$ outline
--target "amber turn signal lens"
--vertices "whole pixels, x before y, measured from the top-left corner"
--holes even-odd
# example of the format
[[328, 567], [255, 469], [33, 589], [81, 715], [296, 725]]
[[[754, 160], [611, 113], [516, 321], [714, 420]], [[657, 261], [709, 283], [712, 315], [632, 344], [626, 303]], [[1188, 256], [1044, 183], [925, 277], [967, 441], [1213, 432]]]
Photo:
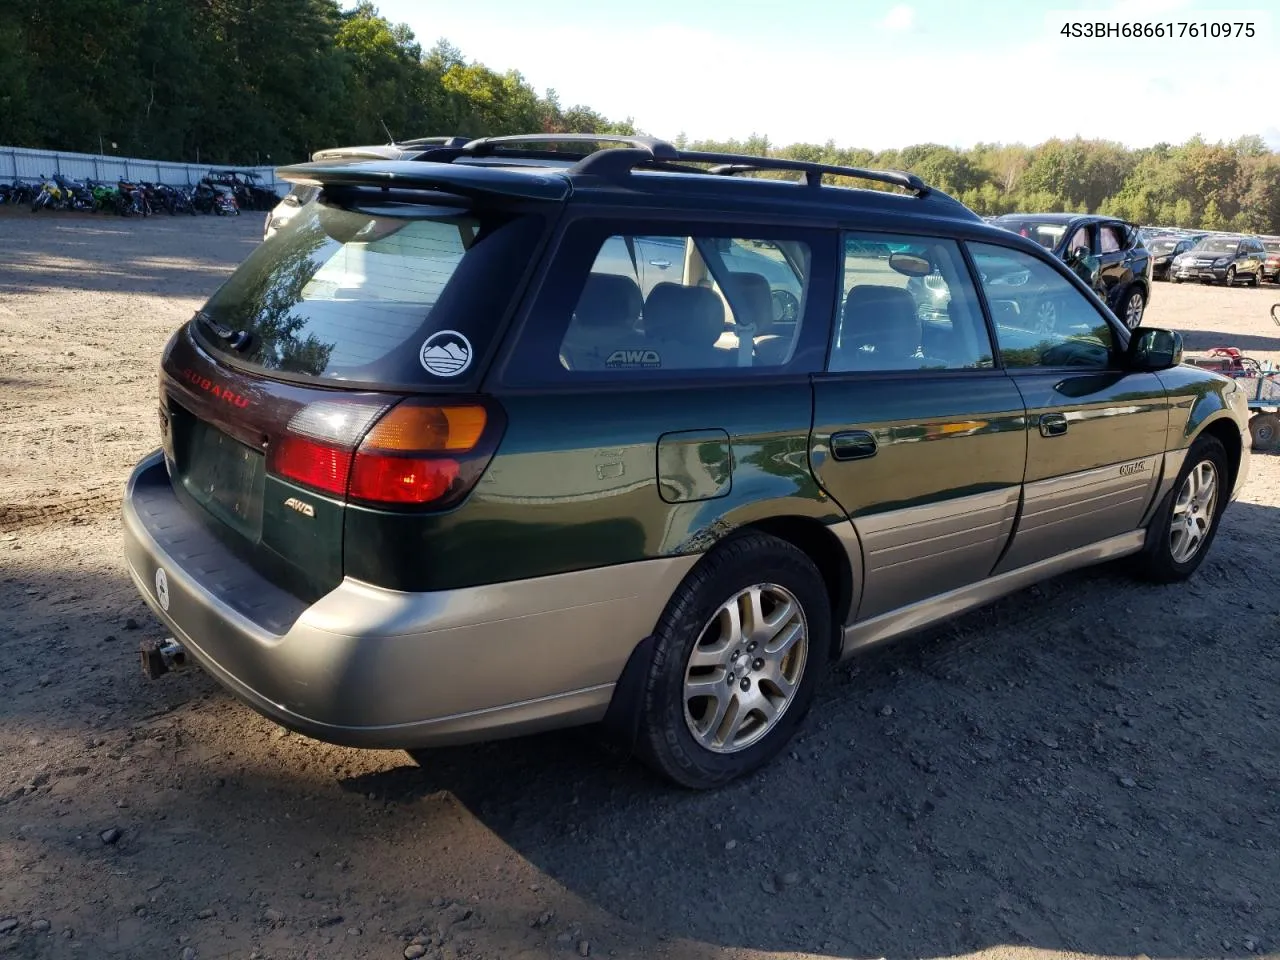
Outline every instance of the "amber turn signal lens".
[[442, 406], [420, 406], [410, 401], [395, 407], [378, 422], [364, 439], [361, 448], [393, 452], [419, 453], [430, 452], [461, 452], [473, 449], [479, 442], [488, 418], [484, 407], [476, 405]]

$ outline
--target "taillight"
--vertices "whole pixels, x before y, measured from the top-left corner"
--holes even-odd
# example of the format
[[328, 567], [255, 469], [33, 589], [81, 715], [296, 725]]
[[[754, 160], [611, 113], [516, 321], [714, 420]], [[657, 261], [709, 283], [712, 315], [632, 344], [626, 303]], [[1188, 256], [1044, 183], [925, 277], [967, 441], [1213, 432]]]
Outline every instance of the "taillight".
[[346, 495], [352, 455], [351, 451], [327, 445], [306, 437], [285, 435], [274, 449], [273, 472], [303, 485], [342, 497]]
[[456, 500], [473, 486], [492, 452], [481, 449], [491, 417], [484, 404], [443, 404], [408, 399], [383, 416], [366, 435], [355, 454], [349, 491], [353, 499], [377, 503], [426, 504]]
[[389, 407], [385, 402], [362, 400], [324, 401], [305, 407], [290, 420], [287, 433], [274, 447], [269, 468], [274, 474], [337, 497], [374, 505], [428, 506], [443, 507], [457, 502], [473, 488], [489, 461], [502, 428], [501, 409], [488, 402], [446, 402], [412, 398]]

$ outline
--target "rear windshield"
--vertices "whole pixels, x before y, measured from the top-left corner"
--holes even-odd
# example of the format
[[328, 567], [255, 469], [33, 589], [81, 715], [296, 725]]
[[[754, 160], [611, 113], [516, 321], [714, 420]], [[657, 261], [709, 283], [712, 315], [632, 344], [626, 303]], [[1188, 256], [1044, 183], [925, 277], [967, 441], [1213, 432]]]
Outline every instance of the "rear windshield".
[[293, 376], [397, 385], [459, 382], [470, 379], [532, 255], [541, 232], [541, 218], [450, 206], [387, 204], [357, 209], [330, 205], [322, 200], [305, 206], [278, 234], [261, 244], [196, 315], [200, 338], [211, 350], [237, 364]]

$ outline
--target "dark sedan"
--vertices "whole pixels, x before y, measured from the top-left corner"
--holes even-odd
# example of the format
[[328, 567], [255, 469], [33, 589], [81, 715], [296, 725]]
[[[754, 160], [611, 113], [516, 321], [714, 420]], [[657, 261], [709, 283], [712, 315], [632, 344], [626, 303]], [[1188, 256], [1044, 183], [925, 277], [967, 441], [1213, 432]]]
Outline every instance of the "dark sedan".
[[997, 217], [993, 224], [1036, 241], [1064, 261], [1101, 296], [1130, 330], [1139, 326], [1151, 294], [1153, 263], [1152, 253], [1141, 243], [1138, 226], [1116, 218], [1095, 215], [1062, 213], [1036, 214], [1015, 213]]
[[1152, 255], [1152, 279], [1163, 280], [1170, 280], [1173, 259], [1193, 248], [1195, 241], [1187, 237], [1170, 235], [1152, 237], [1146, 240], [1145, 245]]

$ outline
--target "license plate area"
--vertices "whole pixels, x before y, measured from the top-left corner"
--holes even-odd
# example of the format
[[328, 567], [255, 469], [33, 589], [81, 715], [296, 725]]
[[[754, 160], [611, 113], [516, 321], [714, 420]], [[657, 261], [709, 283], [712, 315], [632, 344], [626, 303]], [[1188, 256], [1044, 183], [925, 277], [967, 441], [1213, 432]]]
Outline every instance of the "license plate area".
[[176, 403], [171, 402], [169, 412], [177, 477], [186, 493], [217, 519], [251, 541], [256, 542], [261, 538], [265, 477], [265, 458], [262, 452], [246, 445], [199, 419]]

